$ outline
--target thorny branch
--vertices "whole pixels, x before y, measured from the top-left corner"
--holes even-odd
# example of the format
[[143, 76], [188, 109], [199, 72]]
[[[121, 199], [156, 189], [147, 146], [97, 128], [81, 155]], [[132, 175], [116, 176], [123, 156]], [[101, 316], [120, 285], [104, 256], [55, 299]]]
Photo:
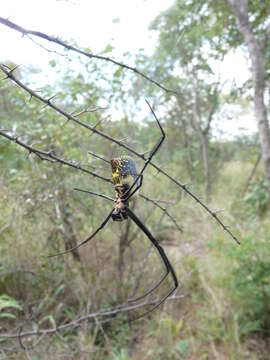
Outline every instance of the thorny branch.
[[107, 178], [104, 177], [85, 168], [74, 162], [69, 161], [61, 158], [55, 155], [53, 151], [44, 151], [29, 145], [20, 140], [18, 136], [13, 136], [8, 134], [7, 132], [0, 129], [0, 135], [19, 145], [29, 151], [29, 154], [33, 153], [42, 160], [45, 160], [53, 163], [57, 162], [70, 167], [74, 168], [83, 172], [89, 174], [102, 180], [108, 182], [112, 183], [111, 179]]
[[[96, 173], [89, 170], [74, 162], [63, 159], [55, 155], [53, 151], [44, 151], [37, 148], [29, 145], [19, 139], [19, 136], [13, 136], [9, 134], [6, 130], [0, 130], [0, 135], [15, 143], [29, 151], [29, 154], [33, 153], [43, 161], [48, 161], [54, 163], [59, 163], [63, 165], [71, 167], [100, 179], [106, 182], [112, 183], [112, 180], [104, 177]], [[172, 221], [175, 225], [179, 231], [183, 231], [174, 218], [170, 215], [166, 209], [161, 206], [154, 200], [141, 194], [138, 195], [147, 201], [154, 204], [164, 212]], [[99, 156], [91, 152], [91, 155], [95, 156], [101, 159]], [[108, 199], [114, 201], [114, 199], [107, 197], [103, 195], [103, 197]], [[103, 161], [109, 162], [109, 161], [102, 158]], [[91, 194], [90, 190], [87, 192]], [[1, 228], [0, 233], [2, 232]]]
[[158, 87], [166, 92], [171, 93], [178, 94], [177, 91], [173, 90], [167, 88], [161, 84], [135, 68], [120, 62], [111, 58], [100, 55], [93, 54], [89, 52], [79, 49], [73, 46], [68, 44], [57, 38], [48, 35], [38, 31], [28, 30], [13, 22], [7, 19], [0, 17], [0, 23], [10, 28], [23, 34], [28, 36], [30, 35], [41, 38], [46, 40], [57, 44], [63, 47], [68, 50], [73, 51], [80, 54], [92, 59], [102, 60], [113, 64], [127, 70], [131, 71], [157, 86]]
[[[0, 64], [0, 69], [5, 73], [7, 77], [14, 81], [16, 84], [27, 92], [32, 96], [51, 108], [58, 113], [64, 116], [67, 120], [71, 120], [77, 124], [93, 132], [125, 149], [140, 158], [145, 161], [146, 159], [145, 155], [139, 153], [135, 150], [129, 146], [119, 141], [107, 134], [99, 130], [92, 126], [82, 122], [77, 118], [51, 102], [51, 98], [47, 99], [44, 98], [28, 87], [15, 77], [13, 73], [16, 68], [10, 69], [6, 66]], [[218, 216], [216, 212], [213, 211], [205, 204], [193, 193], [187, 188], [187, 185], [181, 183], [170, 175], [164, 170], [152, 162], [149, 164], [156, 169], [160, 173], [164, 175], [191, 197], [202, 207], [211, 215], [222, 228], [225, 231], [239, 244], [241, 243], [237, 238], [231, 231], [228, 226], [225, 225]], [[154, 117], [157, 118], [152, 108], [148, 102], [147, 103]]]

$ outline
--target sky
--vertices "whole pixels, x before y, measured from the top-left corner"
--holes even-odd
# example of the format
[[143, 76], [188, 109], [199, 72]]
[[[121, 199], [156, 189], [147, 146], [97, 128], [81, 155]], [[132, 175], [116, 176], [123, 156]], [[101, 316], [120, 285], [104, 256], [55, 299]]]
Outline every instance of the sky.
[[[61, 0], [1, 0], [0, 16], [8, 18], [26, 28], [44, 32], [50, 35], [60, 36], [66, 39], [75, 39], [78, 44], [83, 47], [90, 47], [93, 52], [100, 52], [109, 43], [116, 47], [116, 51], [119, 55], [127, 51], [135, 54], [140, 48], [144, 48], [148, 54], [154, 49], [156, 34], [148, 30], [149, 23], [163, 10], [172, 4], [174, 0], [138, 0], [134, 1], [122, 0], [73, 0], [69, 1]], [[40, 49], [36, 51], [29, 41], [22, 39], [20, 35], [1, 26], [0, 33], [1, 50], [6, 56], [19, 59], [21, 63], [33, 62], [40, 56], [39, 60], [46, 61], [46, 54], [39, 55]]]
[[[114, 48], [113, 57], [121, 61], [124, 53], [128, 51], [135, 56], [142, 47], [149, 56], [154, 50], [157, 39], [157, 33], [148, 29], [150, 22], [161, 12], [173, 4], [174, 0], [72, 0], [68, 1], [62, 0], [1, 0], [0, 15], [28, 29], [44, 32], [49, 35], [58, 36], [65, 40], [74, 39], [79, 47], [89, 47], [94, 54], [103, 50], [110, 43]], [[31, 64], [45, 69], [49, 61], [56, 54], [49, 53], [18, 33], [0, 24], [0, 60], [9, 59], [22, 66]], [[239, 85], [248, 79], [250, 75], [247, 62], [242, 52], [238, 51], [227, 56], [223, 63], [216, 64], [215, 68], [222, 76], [222, 81], [230, 83], [234, 81]], [[248, 114], [244, 114], [236, 121], [230, 122], [227, 129], [222, 129], [228, 132], [237, 133], [243, 128], [247, 127], [247, 132], [254, 131], [256, 127], [255, 121]], [[129, 64], [133, 65], [131, 56]]]

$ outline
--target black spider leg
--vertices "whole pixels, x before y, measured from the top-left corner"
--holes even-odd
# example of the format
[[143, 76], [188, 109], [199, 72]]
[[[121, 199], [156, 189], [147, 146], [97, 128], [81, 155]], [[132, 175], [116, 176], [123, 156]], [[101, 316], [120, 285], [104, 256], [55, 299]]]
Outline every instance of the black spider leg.
[[[161, 146], [166, 136], [164, 131], [150, 104], [147, 100], [145, 100], [149, 107], [157, 122], [162, 135], [158, 142], [155, 145], [151, 151], [148, 158], [146, 160], [142, 169], [135, 179], [133, 183], [121, 199], [121, 200], [125, 202], [142, 186], [143, 178], [143, 173], [147, 167], [149, 163], [153, 157], [157, 152]], [[155, 290], [165, 279], [168, 275], [169, 271], [169, 267], [167, 265], [166, 267], [166, 272], [162, 278], [148, 291], [143, 295], [139, 297], [134, 299], [130, 299], [129, 302], [134, 302], [141, 299], [145, 297]], [[140, 184], [134, 189], [133, 189], [135, 186], [139, 178], [141, 179]], [[142, 227], [136, 223], [141, 229], [142, 231]], [[162, 248], [161, 247], [163, 254], [164, 252]], [[142, 226], [143, 224], [139, 221]], [[159, 247], [159, 245], [156, 240], [156, 242], [157, 243]]]
[[[168, 275], [169, 274], [171, 274], [174, 284], [174, 285], [173, 289], [168, 292], [153, 308], [139, 316], [135, 318], [130, 320], [130, 322], [134, 321], [140, 318], [145, 316], [153, 311], [159, 306], [175, 291], [178, 286], [178, 280], [175, 272], [173, 267], [170, 262], [164, 250], [146, 227], [135, 214], [131, 209], [127, 207], [126, 211], [131, 220], [140, 228], [152, 243], [159, 253], [160, 256], [163, 261], [166, 268], [166, 273], [165, 277], [162, 278], [162, 281], [159, 281], [159, 284], [149, 291], [144, 295], [138, 298], [137, 299], [137, 300], [141, 299], [152, 292], [154, 289], [158, 287], [161, 283]], [[134, 301], [136, 300], [131, 300]]]
[[86, 193], [100, 197], [113, 202], [115, 201], [114, 199], [106, 195], [102, 194], [87, 190], [80, 189], [78, 188], [74, 188], [74, 190]]
[[[109, 214], [97, 229], [86, 239], [82, 242], [75, 246], [65, 251], [50, 255], [46, 256], [49, 258], [58, 256], [66, 254], [80, 247], [85, 244], [93, 238], [99, 231], [103, 229], [103, 228], [107, 223], [110, 219], [115, 209], [114, 207], [110, 212]], [[91, 194], [98, 196], [111, 201], [114, 201], [114, 199], [113, 199], [108, 196], [89, 191], [76, 188], [73, 190], [75, 190]], [[139, 189], [142, 185], [142, 181], [143, 177], [141, 175], [141, 179], [139, 184], [136, 189], [132, 192], [132, 196], [136, 191], [140, 190]]]
[[[146, 312], [140, 316], [130, 320], [130, 322], [134, 321], [144, 316], [153, 311], [159, 306], [175, 291], [178, 286], [178, 280], [174, 270], [162, 247], [161, 247], [157, 241], [146, 227], [130, 208], [126, 207], [126, 211], [128, 215], [135, 223], [146, 235], [158, 251], [163, 261], [166, 268], [166, 272], [164, 276], [149, 290], [143, 295], [134, 299], [127, 300], [130, 302], [134, 302], [140, 300], [145, 297], [151, 293], [165, 280], [170, 272], [174, 281], [174, 288], [164, 297], [150, 310]], [[86, 190], [75, 188], [74, 190], [80, 191], [86, 193], [100, 197], [113, 202], [115, 200], [108, 196], [94, 192]], [[138, 191], [139, 187], [137, 187], [134, 192]], [[140, 187], [142, 183], [142, 179], [140, 185]]]
[[145, 170], [149, 164], [153, 157], [159, 149], [165, 139], [166, 136], [160, 122], [156, 116], [149, 102], [145, 99], [145, 100], [151, 111], [155, 119], [156, 120], [162, 135], [158, 142], [154, 145], [153, 149], [151, 150], [148, 158], [146, 159], [143, 167], [139, 174], [136, 177], [133, 183], [130, 187], [126, 192], [121, 200], [124, 201], [128, 200], [133, 194], [137, 191], [138, 187], [133, 192], [132, 190], [135, 186], [139, 178], [141, 177], [141, 182], [142, 180], [142, 175]]
[[[140, 179], [140, 181], [136, 188], [130, 193], [130, 191], [129, 193], [130, 187], [121, 199], [124, 203], [126, 201], [134, 195], [141, 187], [143, 183], [143, 175], [141, 174], [139, 174], [136, 178], [134, 183], [131, 185], [135, 184], [135, 181], [136, 183], [139, 177]], [[128, 193], [128, 196], [125, 195]]]
[[112, 214], [114, 210], [114, 207], [110, 212], [109, 214], [101, 224], [90, 236], [80, 243], [73, 247], [65, 251], [50, 255], [46, 256], [50, 258], [52, 257], [55, 257], [61, 255], [71, 252], [76, 249], [87, 243], [89, 241], [101, 230], [103, 229], [110, 219]]
[[[144, 298], [150, 294], [157, 289], [166, 278], [170, 272], [170, 268], [172, 268], [166, 255], [165, 254], [163, 249], [142, 222], [137, 218], [136, 221], [137, 226], [143, 231], [158, 250], [161, 256], [165, 265], [166, 270], [165, 274], [161, 277], [161, 279], [157, 281], [158, 282], [154, 284], [154, 286], [150, 288], [147, 292], [140, 296], [132, 299], [128, 299], [128, 302], [135, 302]], [[162, 257], [161, 252], [163, 253], [164, 254], [164, 258]], [[165, 258], [166, 258], [168, 262], [166, 265]], [[129, 217], [130, 215], [126, 209], [126, 211]], [[134, 212], [132, 216], [135, 216]], [[159, 249], [161, 249], [160, 253]], [[133, 221], [135, 222], [134, 218]], [[146, 229], [147, 233], [145, 231]]]

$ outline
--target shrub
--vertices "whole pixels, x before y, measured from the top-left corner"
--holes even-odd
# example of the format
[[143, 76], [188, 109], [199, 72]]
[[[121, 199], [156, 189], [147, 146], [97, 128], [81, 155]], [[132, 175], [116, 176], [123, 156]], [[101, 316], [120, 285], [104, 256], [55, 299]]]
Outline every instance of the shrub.
[[227, 258], [229, 263], [228, 269], [230, 269], [226, 275], [224, 284], [229, 291], [232, 300], [235, 304], [236, 313], [234, 314], [238, 319], [241, 336], [245, 336], [252, 332], [260, 333], [262, 336], [267, 337], [270, 335], [270, 258], [269, 235], [267, 232], [260, 237], [260, 232], [257, 228], [253, 236], [248, 236], [243, 239], [240, 247], [231, 246], [231, 245], [222, 246], [222, 250]]
[[245, 195], [244, 199], [248, 207], [248, 211], [249, 215], [256, 215], [263, 216], [266, 212], [268, 207], [269, 197], [268, 191], [269, 185], [267, 181], [264, 177], [260, 177], [259, 179], [255, 181], [250, 184], [248, 190]]

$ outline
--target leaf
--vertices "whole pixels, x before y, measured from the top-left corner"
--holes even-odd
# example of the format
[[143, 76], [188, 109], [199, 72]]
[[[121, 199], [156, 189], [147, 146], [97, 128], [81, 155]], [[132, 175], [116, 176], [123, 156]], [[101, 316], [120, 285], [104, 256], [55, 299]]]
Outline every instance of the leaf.
[[123, 69], [124, 68], [120, 67], [114, 72], [114, 76], [118, 78], [120, 77], [123, 71]]
[[104, 54], [112, 52], [112, 51], [114, 48], [112, 45], [108, 44], [102, 52], [102, 54]]
[[47, 321], [51, 324], [53, 329], [56, 329], [57, 326], [56, 325], [55, 319], [54, 319], [53, 315], [47, 315], [41, 319], [38, 324], [40, 325]]
[[187, 340], [181, 340], [176, 343], [175, 349], [178, 355], [182, 356], [181, 357], [185, 356], [188, 350], [189, 346], [189, 341]]
[[1, 313], [0, 316], [0, 318], [5, 318], [16, 319], [16, 315], [9, 313]]
[[9, 296], [4, 294], [0, 296], [0, 311], [1, 311], [7, 308], [14, 308], [20, 310], [22, 310], [22, 308], [20, 304], [14, 299], [10, 297]]
[[179, 333], [183, 325], [183, 321], [181, 318], [176, 325], [176, 332]]

